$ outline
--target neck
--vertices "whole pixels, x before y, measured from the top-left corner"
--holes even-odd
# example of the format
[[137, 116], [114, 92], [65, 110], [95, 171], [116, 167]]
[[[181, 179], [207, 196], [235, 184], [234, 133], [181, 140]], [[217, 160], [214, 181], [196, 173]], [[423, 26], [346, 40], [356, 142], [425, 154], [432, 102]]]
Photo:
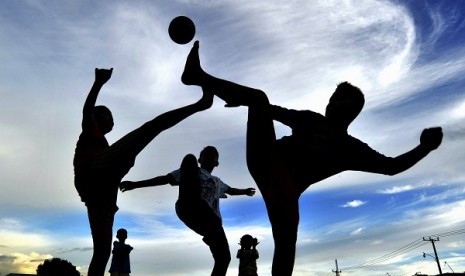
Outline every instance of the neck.
[[332, 123], [331, 125], [330, 132], [335, 135], [348, 135], [348, 127], [344, 125], [338, 124], [334, 124]]
[[206, 166], [201, 166], [201, 168], [209, 172], [210, 173], [213, 171], [214, 167]]
[[329, 130], [332, 134], [339, 135], [348, 135], [348, 124], [339, 121], [329, 120], [328, 118]]

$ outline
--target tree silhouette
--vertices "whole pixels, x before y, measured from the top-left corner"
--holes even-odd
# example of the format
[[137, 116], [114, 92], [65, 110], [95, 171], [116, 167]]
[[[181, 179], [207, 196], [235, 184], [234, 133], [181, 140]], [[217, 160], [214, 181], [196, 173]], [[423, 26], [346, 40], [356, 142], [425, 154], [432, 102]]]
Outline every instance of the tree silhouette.
[[38, 265], [36, 272], [37, 272], [37, 276], [81, 276], [81, 275], [74, 265], [72, 265], [69, 261], [59, 258], [51, 258], [53, 259], [49, 259], [45, 260], [43, 264]]

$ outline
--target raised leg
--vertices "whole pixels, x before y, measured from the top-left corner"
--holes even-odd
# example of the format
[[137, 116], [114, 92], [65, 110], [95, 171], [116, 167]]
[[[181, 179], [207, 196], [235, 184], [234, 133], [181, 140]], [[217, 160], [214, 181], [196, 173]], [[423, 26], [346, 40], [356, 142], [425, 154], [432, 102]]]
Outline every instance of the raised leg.
[[276, 138], [270, 104], [266, 95], [263, 91], [247, 87], [211, 76], [201, 68], [198, 52], [199, 48], [197, 41], [188, 56], [182, 80], [186, 85], [198, 85], [207, 89], [226, 102], [228, 106], [248, 105], [247, 137], [246, 150], [248, 168], [264, 198], [272, 227], [275, 246], [272, 274], [276, 276], [291, 276], [293, 270], [299, 218], [298, 201], [300, 194], [289, 175], [287, 167], [280, 158], [276, 145]]
[[217, 96], [226, 102], [226, 106], [230, 107], [242, 105], [247, 106], [257, 105], [261, 106], [269, 104], [266, 95], [262, 91], [212, 76], [204, 71], [201, 66], [199, 56], [199, 44], [196, 40], [187, 58], [184, 70], [181, 79], [184, 84], [189, 85], [195, 85], [203, 87]]
[[147, 122], [140, 127], [127, 134], [113, 144], [105, 151], [100, 153], [96, 156], [95, 167], [101, 167], [99, 168], [109, 167], [115, 175], [116, 173], [120, 178], [124, 177], [133, 165], [138, 154], [160, 133], [172, 127], [192, 115], [200, 111], [207, 109], [212, 106], [213, 98], [213, 94], [205, 90], [204, 89], [202, 98], [195, 103], [176, 109], [164, 113]]

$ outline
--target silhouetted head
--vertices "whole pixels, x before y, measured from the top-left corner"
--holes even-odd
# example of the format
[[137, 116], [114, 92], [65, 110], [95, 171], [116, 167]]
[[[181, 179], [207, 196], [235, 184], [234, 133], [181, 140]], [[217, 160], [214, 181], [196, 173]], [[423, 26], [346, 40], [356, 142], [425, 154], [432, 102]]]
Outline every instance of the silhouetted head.
[[357, 87], [352, 85], [348, 82], [341, 82], [337, 87], [335, 91], [331, 97], [327, 106], [325, 115], [325, 117], [338, 126], [347, 128], [350, 124], [358, 115], [361, 111], [364, 105], [364, 96], [361, 90]]
[[123, 228], [121, 228], [117, 230], [117, 232], [116, 236], [118, 240], [123, 241], [127, 239], [127, 230]]
[[242, 247], [249, 248], [258, 244], [258, 240], [250, 235], [248, 234], [246, 234], [242, 236], [239, 243]]
[[114, 123], [111, 111], [105, 106], [99, 105], [101, 106], [95, 106], [93, 110], [93, 112], [94, 118], [101, 131], [105, 134], [109, 133], [112, 129], [114, 125]]
[[247, 234], [246, 234], [241, 237], [240, 242], [239, 244], [245, 247], [251, 247], [253, 242], [253, 237], [251, 235]]
[[213, 168], [218, 166], [219, 164], [219, 153], [217, 149], [215, 147], [211, 146], [206, 146], [200, 153], [198, 160], [200, 167], [206, 170], [212, 172]]

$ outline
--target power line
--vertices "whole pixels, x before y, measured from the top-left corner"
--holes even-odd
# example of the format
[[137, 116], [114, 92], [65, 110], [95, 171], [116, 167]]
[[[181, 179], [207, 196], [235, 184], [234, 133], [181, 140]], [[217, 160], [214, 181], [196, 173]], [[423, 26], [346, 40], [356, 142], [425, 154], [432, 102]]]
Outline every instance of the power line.
[[410, 251], [424, 245], [426, 243], [421, 239], [419, 239], [403, 247], [392, 252], [377, 258], [358, 265], [352, 266], [345, 268], [342, 269], [344, 270], [349, 270], [356, 269], [377, 264], [393, 258]]
[[[358, 269], [368, 266], [375, 265], [396, 257], [425, 245], [430, 240], [424, 240], [424, 238], [420, 238], [392, 252], [377, 258], [363, 263], [358, 265], [350, 266], [342, 269], [343, 271]], [[454, 230], [448, 232], [432, 235], [429, 237], [446, 237], [454, 235], [463, 234], [465, 233], [465, 228]]]
[[461, 229], [459, 229], [447, 232], [441, 234], [431, 235], [433, 237], [445, 237], [453, 235], [461, 234], [465, 233], [465, 228]]

